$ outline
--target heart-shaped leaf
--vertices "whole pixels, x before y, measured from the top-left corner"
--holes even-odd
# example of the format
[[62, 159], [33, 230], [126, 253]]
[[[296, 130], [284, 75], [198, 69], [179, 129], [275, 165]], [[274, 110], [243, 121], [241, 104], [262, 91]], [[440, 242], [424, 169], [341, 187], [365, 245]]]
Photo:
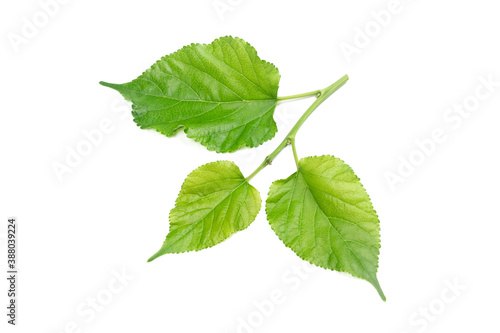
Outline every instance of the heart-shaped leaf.
[[286, 179], [277, 181], [272, 184], [266, 204], [266, 212], [271, 226], [280, 239], [301, 258], [323, 268], [349, 273], [354, 276], [367, 280], [376, 288], [381, 298], [386, 300], [377, 278], [379, 247], [380, 249], [379, 219], [364, 188], [350, 167], [341, 160], [332, 156], [305, 157], [298, 162], [298, 171]]
[[182, 186], [174, 208], [170, 211], [170, 227], [169, 232], [160, 250], [147, 261], [151, 261], [162, 255], [169, 253], [178, 253], [209, 248], [223, 241], [236, 232], [247, 228], [256, 217], [261, 207], [261, 199], [259, 193], [243, 176], [237, 165], [229, 161], [219, 161], [206, 164], [198, 168], [189, 174]]
[[132, 102], [134, 121], [143, 129], [152, 128], [169, 137], [183, 128], [187, 136], [199, 142], [210, 150], [221, 152], [231, 152], [243, 147], [255, 147], [274, 137], [277, 130], [273, 115], [277, 102], [277, 94], [280, 77], [278, 69], [272, 64], [260, 59], [255, 49], [242, 39], [228, 36], [214, 40], [211, 44], [192, 44], [162, 58], [140, 76], [129, 83], [122, 84], [100, 83], [120, 92], [125, 99]]

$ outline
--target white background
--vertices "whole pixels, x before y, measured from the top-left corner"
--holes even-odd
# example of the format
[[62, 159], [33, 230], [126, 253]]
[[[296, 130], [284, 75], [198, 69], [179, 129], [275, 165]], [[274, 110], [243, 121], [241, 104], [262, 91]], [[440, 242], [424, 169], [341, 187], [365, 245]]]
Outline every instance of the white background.
[[[500, 82], [499, 5], [491, 0], [459, 1], [401, 0], [399, 12], [378, 32], [372, 13], [388, 9], [390, 1], [279, 1], [220, 0], [231, 9], [220, 14], [214, 1], [68, 1], [31, 37], [15, 48], [9, 38], [22, 35], [22, 27], [42, 10], [38, 1], [2, 1], [0, 13], [2, 43], [1, 70], [1, 161], [0, 220], [13, 215], [19, 219], [19, 322], [15, 329], [6, 324], [6, 280], [0, 282], [1, 331], [18, 332], [237, 332], [242, 321], [252, 324], [239, 332], [497, 332], [500, 293], [498, 284], [499, 224], [499, 85], [465, 118], [444, 119], [453, 105], [473, 100], [481, 77]], [[185, 138], [182, 132], [173, 138], [137, 128], [119, 94], [98, 84], [100, 80], [120, 83], [130, 81], [162, 56], [192, 42], [208, 43], [223, 35], [239, 36], [255, 46], [262, 58], [274, 63], [281, 71], [280, 97], [326, 87], [347, 72], [351, 80], [317, 110], [297, 134], [299, 156], [332, 154], [346, 161], [356, 171], [370, 194], [381, 221], [381, 247], [379, 278], [388, 300], [383, 303], [370, 283], [335, 272], [318, 269], [305, 275], [292, 270], [303, 262], [280, 242], [267, 223], [263, 208], [253, 225], [212, 249], [178, 255], [166, 255], [149, 264], [145, 260], [160, 248], [168, 229], [168, 215], [185, 176], [201, 164], [221, 159], [235, 160], [247, 176], [278, 143], [313, 99], [280, 104], [274, 115], [280, 129], [275, 139], [255, 149], [220, 156]], [[98, 129], [102, 119], [108, 119], [113, 127], [82, 161], [59, 181], [52, 164], [65, 162], [68, 150], [86, 140], [83, 132]], [[388, 171], [397, 174], [401, 158], [422, 157], [415, 142], [430, 139], [435, 129], [442, 129], [447, 137], [392, 189], [386, 179]], [[252, 181], [265, 198], [271, 181], [291, 175], [294, 165], [291, 150], [286, 150]], [[346, 58], [340, 46], [354, 43], [358, 30], [372, 28], [367, 45], [358, 44], [358, 53]], [[263, 315], [254, 302], [267, 303], [273, 291], [283, 293], [282, 302]], [[132, 279], [109, 299], [108, 284], [118, 287], [113, 275], [124, 270]], [[87, 302], [96, 296], [107, 302], [92, 318]], [[2, 272], [5, 268], [5, 222], [1, 230]], [[449, 290], [450, 282], [466, 289]]]

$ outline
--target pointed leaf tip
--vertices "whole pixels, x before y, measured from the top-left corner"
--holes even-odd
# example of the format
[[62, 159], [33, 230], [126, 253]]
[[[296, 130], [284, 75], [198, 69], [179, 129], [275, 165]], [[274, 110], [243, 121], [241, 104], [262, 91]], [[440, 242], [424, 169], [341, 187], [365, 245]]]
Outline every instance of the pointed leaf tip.
[[104, 81], [100, 81], [99, 84], [103, 86], [108, 87], [113, 89], [118, 90], [117, 88], [121, 86], [122, 86], [122, 84], [118, 84], [110, 83]]
[[156, 253], [147, 260], [147, 262], [151, 262], [155, 260], [157, 258], [163, 254], [160, 254], [160, 251], [159, 251]]
[[382, 300], [385, 302], [386, 302], [386, 297], [379, 283], [377, 278], [375, 277], [376, 278], [372, 281], [369, 282], [374, 286]]

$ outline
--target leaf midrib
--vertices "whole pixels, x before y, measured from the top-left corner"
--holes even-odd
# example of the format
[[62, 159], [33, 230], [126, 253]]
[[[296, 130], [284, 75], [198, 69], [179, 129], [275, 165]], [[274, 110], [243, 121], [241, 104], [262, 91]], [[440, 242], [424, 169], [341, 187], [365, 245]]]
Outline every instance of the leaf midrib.
[[195, 99], [189, 100], [181, 99], [163, 95], [155, 95], [146, 93], [140, 90], [136, 90], [127, 88], [120, 87], [121, 90], [123, 90], [140, 93], [146, 96], [169, 99], [184, 102], [193, 102], [212, 103], [216, 104], [235, 103], [247, 102], [252, 103], [250, 102], [271, 101], [278, 101], [277, 96], [276, 98], [256, 99], [245, 99], [226, 101], [215, 101], [200, 99]]

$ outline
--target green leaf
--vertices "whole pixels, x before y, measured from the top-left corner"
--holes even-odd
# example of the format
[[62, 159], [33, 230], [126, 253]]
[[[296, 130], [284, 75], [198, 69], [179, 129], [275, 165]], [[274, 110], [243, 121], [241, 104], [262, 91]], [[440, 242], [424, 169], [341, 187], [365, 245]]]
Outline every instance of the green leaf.
[[381, 298], [385, 301], [385, 297], [376, 277], [380, 244], [379, 219], [364, 188], [350, 167], [341, 160], [332, 156], [324, 156], [303, 158], [298, 162], [298, 171], [286, 179], [277, 181], [272, 184], [266, 204], [266, 213], [271, 226], [280, 239], [301, 258], [315, 265], [328, 269], [345, 272], [368, 281], [376, 288]]
[[160, 250], [147, 261], [151, 261], [162, 255], [169, 253], [178, 253], [190, 251], [196, 251], [211, 247], [223, 241], [236, 232], [247, 228], [256, 217], [261, 207], [261, 199], [259, 193], [243, 176], [237, 165], [229, 161], [219, 161], [206, 164], [198, 168], [189, 174], [182, 186], [174, 208], [170, 211], [170, 227], [169, 232]]
[[162, 58], [135, 80], [124, 84], [100, 83], [121, 93], [125, 99], [132, 102], [134, 120], [140, 128], [148, 129], [152, 128], [169, 137], [175, 134], [182, 127], [187, 136], [199, 142], [210, 150], [221, 152], [231, 152], [243, 147], [255, 147], [274, 137], [277, 130], [273, 115], [277, 102], [277, 93], [280, 77], [278, 69], [272, 64], [260, 59], [255, 49], [242, 39], [228, 36], [214, 40], [211, 44], [192, 44]]

